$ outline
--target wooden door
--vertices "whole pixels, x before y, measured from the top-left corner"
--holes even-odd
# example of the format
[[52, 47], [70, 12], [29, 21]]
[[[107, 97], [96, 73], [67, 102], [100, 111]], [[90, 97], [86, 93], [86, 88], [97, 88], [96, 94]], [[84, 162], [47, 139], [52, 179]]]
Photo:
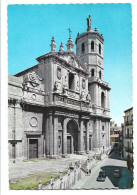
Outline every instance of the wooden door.
[[67, 139], [67, 154], [70, 154], [71, 152], [71, 136], [68, 136]]
[[38, 158], [38, 139], [30, 139], [29, 142], [29, 158]]

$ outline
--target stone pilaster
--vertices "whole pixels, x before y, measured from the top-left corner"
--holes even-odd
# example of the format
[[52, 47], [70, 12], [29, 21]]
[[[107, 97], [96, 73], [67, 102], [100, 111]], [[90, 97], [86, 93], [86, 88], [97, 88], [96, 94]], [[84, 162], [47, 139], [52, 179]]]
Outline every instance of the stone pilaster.
[[54, 153], [53, 153], [56, 157], [57, 153], [58, 143], [57, 144], [58, 139], [57, 141], [58, 137], [58, 117], [56, 116], [54, 116], [54, 134], [53, 132], [54, 136], [54, 143], [53, 141], [54, 149]]
[[51, 111], [49, 114], [49, 122], [48, 127], [49, 125], [49, 129], [50, 133], [49, 131], [50, 137], [49, 136], [50, 144], [49, 142], [50, 147], [50, 155], [52, 158], [53, 154], [53, 116]]
[[86, 138], [87, 142], [86, 147], [86, 152], [89, 153], [89, 122], [88, 120], [87, 125]]
[[102, 123], [100, 119], [98, 122], [99, 123], [98, 126], [99, 127], [98, 130], [99, 131], [98, 134], [98, 146], [101, 150], [102, 148]]
[[50, 137], [49, 130], [49, 117], [47, 114], [45, 117], [45, 155], [49, 157], [50, 152], [49, 141]]
[[79, 153], [84, 153], [83, 148], [83, 120], [81, 120], [80, 123], [80, 127], [79, 138], [79, 142], [78, 140], [79, 144]]
[[64, 156], [67, 155], [67, 123], [66, 119], [64, 119], [63, 124], [63, 154]]
[[99, 125], [99, 121], [97, 118], [94, 125], [94, 135], [93, 140], [94, 140], [93, 144], [94, 148], [94, 151], [98, 152], [99, 150], [100, 140], [100, 136]]

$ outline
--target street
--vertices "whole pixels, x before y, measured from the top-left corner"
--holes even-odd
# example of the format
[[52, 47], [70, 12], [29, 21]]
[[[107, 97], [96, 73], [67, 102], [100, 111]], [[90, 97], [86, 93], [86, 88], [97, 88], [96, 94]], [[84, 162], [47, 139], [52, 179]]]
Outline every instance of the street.
[[[88, 175], [83, 179], [76, 184], [72, 189], [115, 189], [119, 188], [121, 189], [125, 189], [129, 188], [130, 180], [132, 176], [131, 175], [127, 169], [126, 161], [121, 160], [119, 159], [119, 155], [114, 152], [111, 156], [106, 158], [103, 160], [98, 162], [97, 166], [94, 167], [91, 171], [91, 175]], [[96, 181], [97, 178], [99, 173], [101, 170], [106, 171], [106, 176], [107, 176], [104, 182], [102, 182]], [[114, 173], [115, 169], [119, 169], [121, 173], [121, 177], [120, 178], [116, 178], [114, 177]]]

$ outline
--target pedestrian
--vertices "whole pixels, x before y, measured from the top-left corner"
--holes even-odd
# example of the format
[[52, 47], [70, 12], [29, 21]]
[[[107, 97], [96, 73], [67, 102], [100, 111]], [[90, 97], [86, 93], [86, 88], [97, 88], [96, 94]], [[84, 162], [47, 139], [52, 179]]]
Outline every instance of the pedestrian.
[[87, 169], [86, 173], [87, 171], [87, 176], [89, 174], [89, 170]]
[[89, 176], [91, 173], [91, 169], [89, 169]]

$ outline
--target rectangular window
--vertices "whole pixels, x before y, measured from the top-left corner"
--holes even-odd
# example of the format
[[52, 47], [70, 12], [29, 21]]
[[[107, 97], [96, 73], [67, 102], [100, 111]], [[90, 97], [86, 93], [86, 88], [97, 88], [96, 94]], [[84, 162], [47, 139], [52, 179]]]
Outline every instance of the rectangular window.
[[86, 52], [85, 51], [85, 45], [86, 44], [82, 43], [82, 53]]
[[69, 73], [69, 89], [74, 90], [74, 74], [73, 73]]

